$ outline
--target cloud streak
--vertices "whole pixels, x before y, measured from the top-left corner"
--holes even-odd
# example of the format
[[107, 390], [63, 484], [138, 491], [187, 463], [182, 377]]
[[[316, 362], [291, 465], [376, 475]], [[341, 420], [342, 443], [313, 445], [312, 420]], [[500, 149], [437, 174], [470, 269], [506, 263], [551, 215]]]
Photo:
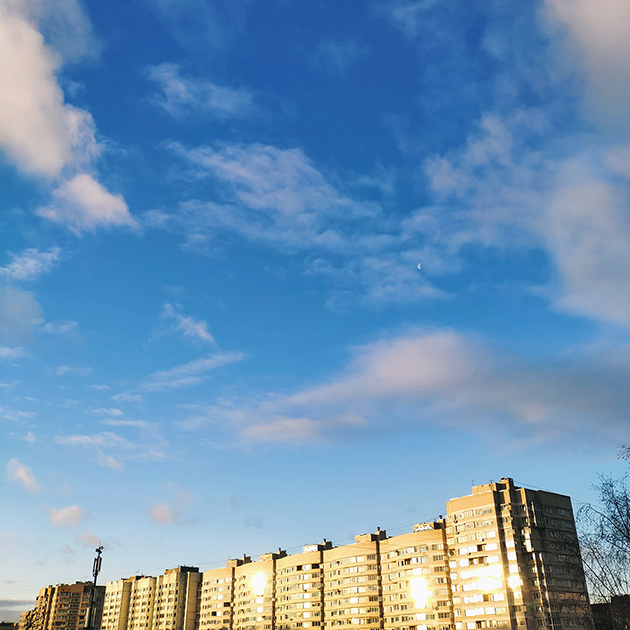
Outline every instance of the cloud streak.
[[208, 331], [208, 326], [206, 322], [201, 320], [196, 320], [191, 317], [187, 317], [175, 311], [171, 304], [166, 303], [163, 308], [160, 318], [165, 320], [174, 319], [175, 321], [174, 330], [180, 331], [184, 337], [198, 340], [202, 342], [210, 343], [214, 343], [214, 338]]
[[207, 373], [227, 365], [239, 362], [245, 358], [245, 354], [238, 352], [227, 352], [216, 354], [207, 358], [199, 359], [190, 362], [170, 369], [153, 373], [144, 382], [139, 385], [139, 389], [146, 391], [156, 392], [189, 387], [198, 384], [207, 378]]

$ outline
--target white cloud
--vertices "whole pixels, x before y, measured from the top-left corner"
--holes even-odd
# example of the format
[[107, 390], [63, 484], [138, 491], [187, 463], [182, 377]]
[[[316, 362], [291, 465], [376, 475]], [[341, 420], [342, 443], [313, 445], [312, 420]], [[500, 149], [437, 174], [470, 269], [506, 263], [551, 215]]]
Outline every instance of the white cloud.
[[31, 431], [30, 430], [24, 438], [25, 441], [31, 444], [35, 443], [37, 441], [34, 432]]
[[218, 353], [208, 358], [195, 360], [168, 370], [156, 372], [149, 376], [147, 380], [140, 384], [140, 389], [148, 391], [166, 391], [195, 385], [201, 382], [207, 378], [206, 373], [212, 370], [217, 369], [223, 366], [242, 361], [245, 357], [244, 353], [234, 352]]
[[157, 523], [162, 524], [171, 524], [177, 522], [180, 515], [165, 503], [159, 503], [154, 506], [150, 513], [150, 517]]
[[33, 333], [43, 322], [43, 311], [33, 293], [9, 286], [0, 286], [0, 339], [3, 335], [7, 340], [16, 340], [29, 338]]
[[100, 227], [125, 227], [138, 228], [137, 223], [128, 210], [127, 204], [121, 195], [112, 194], [90, 175], [83, 173], [75, 175], [72, 179], [62, 182], [53, 192], [53, 200], [50, 205], [39, 208], [35, 213], [51, 221], [65, 226], [76, 235], [80, 235], [85, 232], [93, 232]]
[[202, 320], [196, 320], [191, 317], [187, 317], [175, 311], [171, 304], [166, 303], [160, 316], [161, 319], [175, 319], [177, 323], [175, 324], [174, 329], [182, 332], [183, 336], [214, 344], [214, 338], [208, 331], [208, 326], [206, 322]]
[[169, 524], [181, 522], [181, 512], [192, 505], [193, 499], [192, 493], [179, 487], [177, 484], [170, 482], [165, 485], [170, 492], [176, 496], [174, 501], [176, 508], [164, 502], [157, 503], [150, 513], [151, 518], [156, 522], [162, 524]]
[[589, 83], [587, 98], [600, 114], [627, 127], [630, 110], [630, 4], [625, 0], [599, 0], [595, 2], [588, 0], [546, 0], [547, 12], [552, 19], [561, 22], [566, 28], [574, 45], [570, 52], [571, 54], [576, 48]]
[[630, 183], [619, 177], [619, 161], [625, 147], [603, 145], [579, 138], [570, 139], [565, 150], [573, 157], [563, 157], [557, 146], [553, 158], [542, 159], [540, 154], [527, 148], [526, 143], [536, 136], [537, 121], [526, 112], [520, 112], [509, 118], [485, 117], [479, 128], [459, 150], [427, 160], [424, 166], [436, 199], [436, 207], [421, 210], [405, 221], [410, 238], [429, 235], [445, 257], [458, 258], [462, 247], [470, 244], [485, 247], [544, 249], [555, 267], [555, 278], [545, 294], [557, 308], [579, 315], [626, 326], [630, 325], [629, 277], [630, 273]]
[[[94, 121], [88, 112], [65, 103], [63, 92], [57, 82], [56, 75], [64, 58], [74, 61], [98, 51], [89, 20], [76, 0], [32, 0], [28, 2], [1, 2], [0, 7], [0, 84], [4, 87], [0, 94], [0, 147], [21, 170], [28, 174], [51, 181], [57, 177], [57, 187], [54, 191], [52, 203], [39, 209], [38, 214], [52, 221], [65, 225], [76, 234], [106, 226], [136, 226], [122, 197], [109, 193], [90, 173], [102, 149], [97, 142]], [[45, 43], [43, 34], [37, 29], [42, 29], [54, 49]]]
[[61, 54], [63, 58], [71, 62], [76, 62], [86, 58], [95, 58], [100, 54], [102, 46], [94, 34], [91, 21], [82, 8], [78, 0], [31, 0], [30, 5], [39, 16], [40, 27], [49, 45]]
[[252, 92], [244, 88], [235, 88], [218, 85], [210, 81], [202, 79], [182, 76], [178, 64], [165, 63], [149, 69], [148, 77], [160, 85], [161, 93], [154, 97], [154, 102], [174, 117], [182, 117], [188, 113], [195, 112], [206, 114], [220, 120], [245, 117], [256, 111]]
[[85, 136], [92, 139], [86, 146], [94, 146], [92, 119], [88, 113], [64, 104], [63, 94], [56, 81], [55, 74], [59, 65], [59, 59], [44, 43], [43, 37], [33, 25], [8, 2], [3, 2], [0, 7], [0, 83], [5, 87], [0, 93], [0, 145], [24, 171], [36, 175], [55, 176], [74, 159], [73, 150], [86, 147]]
[[23, 464], [18, 459], [12, 458], [7, 465], [7, 471], [10, 479], [20, 482], [30, 492], [36, 492], [41, 488], [37, 481], [36, 481], [31, 468]]
[[27, 355], [23, 347], [14, 347], [0, 346], [0, 359], [7, 359], [11, 360], [27, 356]]
[[10, 280], [18, 281], [33, 280], [42, 274], [49, 273], [53, 266], [60, 258], [61, 251], [59, 247], [53, 247], [46, 251], [41, 252], [35, 248], [27, 249], [18, 255], [10, 253], [12, 258], [12, 262], [5, 266], [0, 268], [0, 276]]
[[51, 508], [49, 514], [50, 522], [55, 528], [62, 529], [70, 529], [78, 525], [83, 519], [85, 515], [84, 511], [77, 505], [69, 506], [61, 509]]
[[586, 315], [595, 319], [630, 325], [630, 190], [627, 185], [621, 185], [601, 176], [593, 169], [586, 165], [570, 161], [563, 165], [558, 184], [553, 193], [547, 214], [542, 223], [542, 235], [556, 263], [563, 282], [562, 291], [554, 300], [558, 307], [573, 313]]

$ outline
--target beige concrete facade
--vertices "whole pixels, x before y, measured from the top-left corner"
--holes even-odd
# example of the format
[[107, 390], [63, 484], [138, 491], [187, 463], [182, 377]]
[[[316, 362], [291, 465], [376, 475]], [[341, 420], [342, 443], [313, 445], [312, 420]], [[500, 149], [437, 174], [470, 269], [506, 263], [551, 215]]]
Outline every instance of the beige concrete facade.
[[441, 520], [435, 522], [415, 525], [416, 532], [390, 538], [381, 542], [382, 603], [384, 618], [384, 627], [403, 630], [412, 627], [440, 630], [450, 630], [453, 626], [452, 594], [450, 581], [449, 556], [446, 544], [445, 522]]
[[332, 543], [325, 541], [321, 544], [308, 545], [303, 548], [303, 553], [290, 555], [276, 561], [276, 609], [275, 626], [276, 630], [286, 630], [299, 627], [307, 628], [312, 627], [320, 627], [323, 621], [324, 599], [324, 552], [332, 548]]
[[414, 526], [414, 531], [389, 538], [384, 530], [356, 536], [353, 544], [334, 547], [330, 541], [304, 546], [302, 553], [289, 555], [283, 550], [262, 555], [257, 562], [246, 556], [201, 574], [195, 567], [180, 567], [155, 578], [137, 577], [108, 583], [102, 630], [297, 630], [305, 628], [344, 630], [476, 630], [502, 628], [513, 630], [569, 630], [578, 626], [590, 630], [592, 623], [569, 496], [517, 487], [509, 477], [499, 482], [473, 487], [472, 494], [448, 501], [446, 517]]
[[203, 573], [200, 587], [197, 626], [198, 630], [207, 630], [211, 629], [224, 630], [231, 628], [232, 622], [234, 583], [234, 568], [243, 564], [244, 560], [233, 560], [228, 562], [226, 567], [209, 570]]

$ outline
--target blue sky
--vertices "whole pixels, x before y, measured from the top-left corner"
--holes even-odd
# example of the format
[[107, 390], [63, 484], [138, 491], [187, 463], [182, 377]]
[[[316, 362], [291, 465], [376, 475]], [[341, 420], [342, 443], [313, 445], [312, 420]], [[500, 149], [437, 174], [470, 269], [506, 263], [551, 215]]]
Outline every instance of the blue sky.
[[528, 2], [416, 0], [230, 0], [146, 0], [99, 2], [72, 0], [0, 0], [0, 397], [1, 461], [0, 617], [12, 618], [32, 603], [40, 586], [88, 578], [94, 545], [104, 542], [104, 580], [186, 563], [211, 568], [233, 557], [329, 539], [340, 545], [377, 526], [398, 534], [443, 512], [445, 500], [500, 476], [592, 501], [597, 473], [625, 473], [617, 448], [629, 443], [630, 307], [630, 4], [625, 0], [543, 0]]

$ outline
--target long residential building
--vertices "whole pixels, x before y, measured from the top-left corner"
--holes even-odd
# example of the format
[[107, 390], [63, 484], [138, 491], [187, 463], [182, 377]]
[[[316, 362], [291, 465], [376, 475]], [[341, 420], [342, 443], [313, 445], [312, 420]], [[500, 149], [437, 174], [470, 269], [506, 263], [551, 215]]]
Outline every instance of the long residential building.
[[444, 517], [414, 526], [414, 531], [389, 538], [384, 530], [356, 536], [355, 543], [336, 547], [329, 541], [305, 546], [302, 553], [289, 555], [281, 549], [254, 561], [248, 556], [226, 562], [226, 566], [202, 572], [196, 567], [178, 567], [158, 577], [135, 576], [107, 584], [101, 630], [290, 630], [306, 628], [345, 630], [355, 627], [361, 630], [481, 630], [489, 627], [516, 630], [561, 630], [593, 626], [569, 496], [518, 487], [509, 477], [500, 481], [473, 487], [471, 495], [449, 500]]

